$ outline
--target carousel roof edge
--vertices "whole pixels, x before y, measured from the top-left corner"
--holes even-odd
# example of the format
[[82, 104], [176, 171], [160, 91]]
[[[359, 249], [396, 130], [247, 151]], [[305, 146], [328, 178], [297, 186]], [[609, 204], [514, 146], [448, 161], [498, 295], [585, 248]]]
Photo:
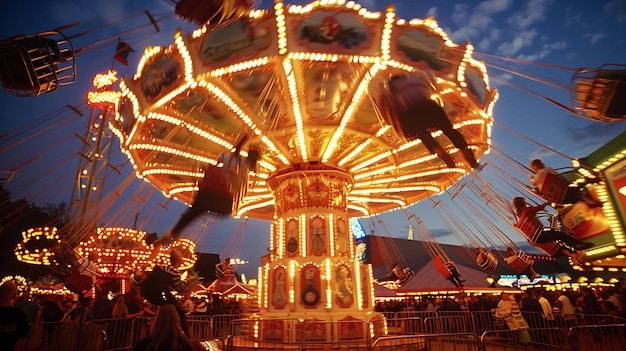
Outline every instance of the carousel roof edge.
[[597, 166], [603, 163], [613, 157], [617, 154], [622, 152], [626, 147], [626, 130], [593, 152], [581, 160], [583, 163], [593, 167]]

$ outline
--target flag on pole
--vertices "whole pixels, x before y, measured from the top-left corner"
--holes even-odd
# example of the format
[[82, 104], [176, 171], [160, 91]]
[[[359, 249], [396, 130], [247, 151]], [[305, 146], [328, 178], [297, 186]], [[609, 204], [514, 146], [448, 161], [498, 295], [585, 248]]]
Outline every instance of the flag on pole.
[[117, 47], [114, 58], [119, 62], [125, 65], [128, 65], [128, 60], [127, 60], [130, 53], [130, 52], [134, 52], [134, 51], [130, 45], [120, 39], [117, 45]]

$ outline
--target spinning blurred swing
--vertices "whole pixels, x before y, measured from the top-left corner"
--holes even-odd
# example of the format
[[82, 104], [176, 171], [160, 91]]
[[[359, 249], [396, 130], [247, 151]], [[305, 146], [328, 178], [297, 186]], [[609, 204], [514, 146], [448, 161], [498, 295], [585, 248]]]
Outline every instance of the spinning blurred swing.
[[[472, 224], [472, 229], [481, 233], [484, 240], [488, 242], [493, 251], [500, 253], [500, 257], [518, 273], [522, 273], [526, 274], [534, 262], [531, 256], [522, 251], [521, 247], [511, 239], [496, 224], [497, 218], [493, 216], [487, 216], [486, 213], [498, 213], [498, 211], [492, 211], [486, 210], [476, 199], [472, 203], [472, 199], [461, 192], [466, 185], [475, 196], [475, 199], [480, 198], [486, 200], [485, 204], [488, 208], [490, 203], [501, 208], [501, 200], [495, 201], [491, 201], [498, 196], [488, 193], [492, 191], [490, 187], [480, 186], [473, 181], [464, 184], [459, 187], [456, 193], [450, 198], [458, 198], [461, 204], [454, 202], [457, 207], [457, 211], [465, 216], [466, 220]], [[477, 242], [482, 244], [482, 240], [476, 236], [471, 234], [472, 230], [461, 220], [453, 214], [458, 212], [447, 209], [445, 204], [440, 202], [434, 207], [436, 211], [453, 234], [462, 242], [462, 240], [457, 234], [457, 229], [468, 237], [472, 243]], [[481, 252], [474, 256], [479, 266], [487, 272], [492, 273], [497, 267], [498, 260], [490, 249], [484, 253], [488, 256], [480, 263]], [[497, 238], [503, 245], [513, 250], [515, 254], [511, 256], [502, 256], [501, 251], [495, 250], [497, 246], [494, 241], [489, 236]], [[439, 212], [436, 207], [438, 205], [443, 207], [445, 212], [446, 216]], [[482, 229], [486, 226], [490, 235]], [[485, 247], [484, 245], [477, 247], [481, 249]], [[472, 213], [466, 213], [467, 209]], [[449, 218], [455, 223], [452, 224]], [[478, 225], [478, 221], [482, 225]]]
[[175, 5], [175, 13], [184, 19], [193, 23], [196, 22], [202, 25], [207, 25], [210, 29], [214, 30], [238, 20], [251, 10], [254, 3], [252, 0], [218, 0], [214, 1], [202, 0], [181, 0], [177, 1], [171, 0]]
[[[597, 68], [570, 68], [517, 59], [498, 56], [475, 52], [474, 55], [484, 60], [485, 65], [493, 70], [490, 75], [490, 79], [536, 96], [576, 116], [599, 122], [613, 123], [626, 120], [626, 64], [604, 64]], [[508, 79], [495, 73], [495, 71], [502, 71], [508, 75], [512, 74], [519, 78], [525, 79], [561, 89], [570, 95], [570, 107], [555, 100], [542, 95], [536, 90], [528, 89], [514, 83], [515, 80]], [[572, 72], [571, 82], [557, 82], [530, 71], [534, 67], [542, 70], [549, 69]], [[514, 68], [514, 64], [520, 65]]]
[[[381, 240], [382, 246], [380, 247], [385, 267], [388, 273], [385, 277], [379, 279], [375, 279], [375, 282], [390, 289], [397, 289], [408, 282], [413, 277], [415, 273], [408, 265], [405, 258], [398, 248], [394, 240]], [[372, 216], [370, 218], [374, 232], [380, 233], [386, 238], [392, 238], [384, 222], [376, 215], [380, 230], [376, 230], [377, 226]]]
[[435, 239], [432, 234], [425, 226], [423, 222], [414, 213], [410, 213], [405, 209], [403, 209], [410, 226], [415, 230], [422, 239], [422, 242], [434, 265], [443, 278], [453, 283], [458, 288], [463, 289], [463, 280], [454, 262], [450, 260], [450, 259], [441, 246]]
[[623, 121], [626, 117], [626, 71], [626, 65], [604, 64], [597, 69], [585, 68], [580, 68], [572, 78], [572, 84], [576, 87], [570, 91], [571, 99], [574, 105], [574, 109], [584, 112], [588, 116], [596, 120], [608, 122], [614, 122]]
[[[471, 192], [478, 198], [482, 199], [487, 209], [482, 211], [475, 205], [467, 206], [475, 209], [476, 216], [485, 217], [485, 212], [496, 215], [490, 219], [484, 218], [480, 221], [491, 229], [491, 234], [495, 235], [505, 246], [515, 249], [516, 257], [512, 262], [508, 262], [518, 273], [525, 270], [533, 264], [533, 258], [529, 255], [522, 251], [521, 247], [514, 242], [502, 229], [495, 225], [496, 221], [496, 216], [508, 223], [511, 223], [512, 211], [510, 201], [503, 198], [501, 194], [507, 193], [503, 189], [494, 190], [493, 182], [488, 182], [481, 178], [478, 174], [474, 174], [475, 178], [480, 184], [473, 181], [467, 184]], [[544, 244], [531, 244], [551, 256], [561, 248], [553, 242]], [[502, 171], [500, 167], [492, 163], [492, 167]], [[506, 184], [510, 179], [502, 177]], [[496, 174], [500, 176], [507, 176], [507, 173]], [[464, 199], [467, 205], [468, 200]], [[542, 259], [549, 259], [547, 256]]]
[[[79, 26], [81, 23], [74, 23], [41, 33], [30, 35], [18, 35], [0, 41], [0, 81], [7, 92], [12, 95], [24, 97], [35, 96], [54, 91], [59, 87], [74, 83], [76, 76], [76, 56], [85, 53], [95, 46], [118, 39], [123, 35], [149, 27], [154, 27], [158, 33], [160, 29], [157, 22], [164, 18], [155, 19], [149, 12], [145, 11], [138, 14], [132, 14], [120, 21], [116, 21], [67, 37], [62, 31]], [[123, 22], [145, 14], [151, 23], [139, 26], [90, 43], [80, 47], [75, 48], [71, 41], [109, 27], [116, 26]]]
[[[496, 247], [489, 238], [488, 236], [483, 233], [483, 238], [481, 238], [477, 235], [472, 234], [473, 232], [469, 227], [468, 223], [472, 225], [473, 229], [478, 232], [482, 233], [483, 229], [473, 220], [477, 217], [465, 213], [464, 208], [459, 206], [461, 213], [465, 215], [467, 222], [463, 221], [440, 200], [435, 203], [433, 208], [443, 222], [450, 231], [462, 245], [470, 256], [475, 259], [478, 266], [490, 274], [497, 268], [499, 260], [491, 251]], [[470, 242], [474, 249], [473, 251], [469, 246], [464, 244], [464, 241], [458, 233], [461, 232]]]
[[14, 96], [35, 96], [55, 90], [60, 86], [71, 84], [75, 81], [75, 72], [74, 49], [68, 38], [59, 31], [67, 27], [28, 36], [18, 36], [0, 41], [0, 80], [6, 91]]

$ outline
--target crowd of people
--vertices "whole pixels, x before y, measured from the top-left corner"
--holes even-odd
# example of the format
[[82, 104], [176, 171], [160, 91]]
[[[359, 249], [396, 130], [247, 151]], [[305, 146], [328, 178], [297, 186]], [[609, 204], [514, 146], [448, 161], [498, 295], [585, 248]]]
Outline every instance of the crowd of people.
[[[0, 285], [0, 344], [5, 345], [15, 345], [18, 339], [26, 337], [34, 324], [63, 322], [87, 323], [95, 321], [118, 319], [129, 319], [143, 317], [157, 317], [151, 325], [163, 327], [157, 320], [160, 313], [166, 313], [169, 321], [172, 310], [177, 312], [179, 308], [183, 311], [183, 318], [176, 312], [176, 318], [181, 329], [185, 329], [185, 321], [188, 317], [233, 314], [238, 315], [242, 313], [242, 304], [238, 301], [223, 298], [217, 294], [207, 296], [199, 295], [184, 294], [176, 299], [175, 304], [155, 305], [144, 299], [140, 292], [136, 290], [131, 290], [123, 294], [113, 294], [109, 291], [102, 291], [95, 298], [90, 296], [79, 298], [75, 295], [39, 295], [33, 296], [27, 291], [19, 292], [16, 285], [10, 281]], [[140, 350], [156, 348], [145, 348], [143, 344]], [[9, 346], [6, 350], [13, 350], [13, 346]], [[165, 308], [169, 312], [160, 312]], [[172, 320], [166, 323], [174, 323]]]
[[[131, 289], [122, 294], [119, 287], [106, 288], [107, 284], [97, 285], [95, 297], [84, 294], [31, 296], [27, 290], [19, 296], [17, 286], [11, 281], [5, 282], [0, 288], [0, 299], [4, 309], [0, 323], [0, 341], [7, 339], [14, 344], [18, 339], [28, 335], [30, 325], [41, 322], [46, 323], [70, 322], [87, 323], [92, 321], [116, 319], [130, 319], [138, 317], [157, 317], [153, 325], [164, 326], [158, 322], [160, 313], [171, 313], [160, 311], [173, 309], [177, 315], [177, 320], [184, 335], [188, 335], [187, 317], [192, 315], [237, 314], [241, 312], [240, 304], [236, 301], [230, 302], [215, 294], [209, 297], [191, 296], [191, 289], [200, 281], [199, 276], [184, 280], [178, 270], [183, 258], [178, 250], [172, 249], [170, 253], [170, 265], [156, 265], [152, 271], [142, 273], [141, 277], [135, 277]], [[161, 338], [148, 341], [149, 349], [159, 349], [151, 346]], [[176, 295], [171, 291], [178, 291]]]
[[572, 290], [563, 290], [547, 291], [541, 288], [523, 290], [518, 294], [503, 294], [499, 296], [487, 294], [481, 295], [467, 295], [440, 297], [426, 297], [420, 300], [416, 299], [381, 301], [376, 304], [375, 311], [380, 312], [396, 312], [410, 311], [439, 312], [450, 311], [491, 312], [499, 307], [499, 303], [503, 299], [511, 300], [521, 312], [540, 312], [546, 320], [554, 320], [557, 315], [562, 316], [564, 320], [571, 320], [570, 315], [580, 314], [603, 315], [610, 315], [626, 319], [626, 282], [613, 285], [606, 287], [582, 287], [576, 291]]
[[[108, 292], [101, 293], [96, 298], [86, 297], [76, 300], [75, 295], [61, 296], [56, 295], [38, 296], [33, 297], [26, 291], [20, 295], [14, 282], [8, 281], [0, 286], [0, 342], [4, 342], [8, 345], [14, 345], [18, 339], [26, 337], [33, 323], [42, 322], [78, 322], [85, 323], [90, 321], [144, 317], [156, 317], [151, 324], [151, 329], [168, 327], [172, 334], [167, 338], [169, 342], [187, 334], [185, 327], [185, 319], [191, 316], [233, 314], [237, 315], [242, 312], [242, 303], [223, 299], [216, 295], [206, 297], [196, 296], [186, 293], [179, 296], [175, 305], [171, 304], [155, 305], [144, 299], [139, 291], [131, 290], [110, 300]], [[607, 287], [582, 287], [576, 291], [570, 290], [547, 291], [539, 288], [525, 290], [516, 294], [488, 295], [461, 295], [454, 297], [426, 297], [422, 299], [409, 299], [398, 301], [381, 301], [376, 304], [375, 311], [382, 312], [422, 311], [427, 312], [463, 311], [472, 312], [492, 312], [505, 306], [513, 306], [523, 312], [532, 312], [541, 317], [542, 328], [553, 324], [557, 319], [566, 323], [575, 323], [576, 315], [597, 315], [600, 322], [610, 316], [626, 318], [626, 282]], [[164, 339], [154, 337], [139, 344], [137, 350], [156, 349], [149, 345]], [[183, 341], [177, 341], [182, 350], [188, 350], [188, 345]], [[531, 319], [527, 321], [531, 329], [537, 326], [537, 321]], [[167, 321], [157, 322], [160, 315], [167, 316]], [[185, 313], [181, 316], [178, 312], [178, 308]], [[179, 323], [182, 334], [177, 332]], [[177, 317], [172, 317], [172, 310]]]

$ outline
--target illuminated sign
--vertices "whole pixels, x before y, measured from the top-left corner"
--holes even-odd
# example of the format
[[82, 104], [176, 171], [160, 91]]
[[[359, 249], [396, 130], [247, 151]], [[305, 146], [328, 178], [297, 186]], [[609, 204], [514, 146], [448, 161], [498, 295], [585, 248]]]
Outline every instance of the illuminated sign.
[[350, 218], [350, 223], [355, 240], [359, 240], [365, 238], [366, 234], [362, 226], [359, 221], [355, 218]]
[[604, 172], [605, 178], [610, 189], [612, 189], [612, 194], [616, 201], [613, 202], [616, 209], [616, 213], [621, 217], [623, 222], [625, 220], [623, 216], [626, 208], [626, 159], [622, 159], [622, 160], [607, 168]]

